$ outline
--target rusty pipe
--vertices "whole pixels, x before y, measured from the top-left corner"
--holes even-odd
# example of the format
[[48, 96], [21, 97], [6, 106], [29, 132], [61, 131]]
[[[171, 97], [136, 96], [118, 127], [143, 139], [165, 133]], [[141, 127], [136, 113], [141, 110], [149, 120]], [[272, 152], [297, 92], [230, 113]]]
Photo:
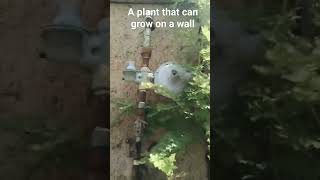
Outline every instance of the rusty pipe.
[[[141, 155], [142, 151], [141, 148], [142, 144], [141, 139], [143, 134], [143, 130], [147, 123], [146, 122], [146, 116], [145, 107], [147, 100], [147, 90], [139, 87], [138, 94], [138, 100], [137, 105], [138, 103], [137, 118], [135, 122], [134, 121], [136, 133], [136, 140], [135, 145], [136, 151], [136, 155], [134, 159], [135, 179], [140, 180], [142, 179], [141, 164], [137, 163], [136, 162], [141, 159]], [[143, 47], [141, 51], [142, 63], [141, 67], [141, 71], [150, 72], [149, 67], [149, 62], [151, 58], [152, 51], [151, 46], [151, 33], [154, 29], [154, 27], [147, 27], [144, 31], [144, 36]], [[146, 17], [146, 21], [153, 21], [152, 17]]]

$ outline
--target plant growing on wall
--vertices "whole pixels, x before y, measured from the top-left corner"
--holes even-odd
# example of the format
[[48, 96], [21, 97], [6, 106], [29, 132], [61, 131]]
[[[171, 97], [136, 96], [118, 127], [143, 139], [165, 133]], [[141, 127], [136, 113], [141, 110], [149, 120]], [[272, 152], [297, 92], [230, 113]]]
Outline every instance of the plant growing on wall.
[[182, 94], [178, 96], [173, 95], [161, 87], [154, 87], [155, 91], [159, 94], [168, 98], [168, 101], [155, 104], [150, 107], [148, 114], [148, 121], [149, 123], [148, 130], [151, 131], [158, 128], [163, 128], [167, 130], [166, 135], [162, 137], [158, 143], [154, 146], [146, 157], [146, 161], [166, 174], [170, 180], [175, 176], [175, 171], [177, 168], [175, 164], [176, 160], [176, 155], [183, 152], [192, 142], [203, 142], [207, 141], [209, 151], [210, 137], [210, 33], [209, 26], [210, 28], [209, 4], [209, 0], [197, 1], [200, 12], [201, 32], [200, 36], [201, 40], [199, 63], [198, 65], [189, 67], [192, 73], [192, 78]]
[[[193, 1], [185, 0], [179, 1], [173, 6], [180, 7], [185, 5], [194, 7], [195, 5], [199, 10], [199, 17], [198, 21], [201, 25], [201, 31], [196, 36], [200, 40], [196, 42], [190, 42], [190, 40], [194, 41], [196, 35], [188, 30], [185, 35], [193, 38], [184, 38], [188, 47], [198, 50], [197, 54], [200, 54], [199, 59], [192, 60], [198, 65], [185, 65], [192, 73], [192, 78], [185, 88], [183, 93], [178, 96], [174, 95], [162, 87], [148, 84], [148, 89], [152, 89], [158, 94], [167, 98], [165, 101], [151, 104], [147, 108], [147, 119], [148, 125], [145, 134], [145, 138], [157, 129], [162, 128], [166, 130], [166, 133], [148, 153], [144, 154], [143, 158], [137, 163], [145, 163], [157, 168], [167, 175], [169, 179], [175, 178], [177, 169], [176, 162], [177, 156], [182, 155], [186, 148], [194, 142], [206, 144], [207, 142], [209, 152], [210, 136], [210, 31], [209, 0]], [[128, 115], [134, 107], [131, 103], [117, 100], [116, 104], [118, 105], [122, 115]]]

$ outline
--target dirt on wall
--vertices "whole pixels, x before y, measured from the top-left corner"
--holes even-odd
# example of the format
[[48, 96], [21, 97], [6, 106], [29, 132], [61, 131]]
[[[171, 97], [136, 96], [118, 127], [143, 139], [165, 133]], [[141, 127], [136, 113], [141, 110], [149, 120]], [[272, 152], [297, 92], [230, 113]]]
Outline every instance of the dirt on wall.
[[[133, 123], [135, 119], [134, 115], [122, 119], [118, 117], [119, 110], [113, 102], [115, 102], [120, 99], [124, 99], [135, 102], [137, 97], [137, 85], [122, 81], [122, 72], [127, 65], [127, 61], [132, 60], [136, 61], [136, 66], [139, 67], [141, 63], [141, 57], [140, 53], [143, 40], [143, 27], [132, 31], [130, 27], [130, 22], [138, 20], [133, 17], [127, 15], [130, 8], [136, 9], [159, 9], [171, 6], [167, 4], [162, 5], [150, 4], [143, 4], [111, 3], [110, 8], [110, 32], [111, 36], [110, 43], [110, 69], [111, 75], [110, 79], [111, 101], [113, 103], [111, 107], [111, 121], [112, 125], [111, 130], [111, 153], [110, 151], [111, 159], [111, 180], [128, 180], [132, 179], [132, 166], [133, 160], [129, 155], [130, 147], [126, 140], [134, 137], [133, 130]], [[182, 64], [189, 63], [197, 59], [197, 52], [187, 48], [191, 44], [185, 44], [183, 34], [185, 29], [165, 28], [156, 29], [152, 32], [151, 45], [153, 49], [150, 64], [150, 69], [154, 71], [163, 63], [169, 61], [174, 61]], [[188, 180], [207, 180], [207, 178], [206, 148], [205, 144], [194, 144], [188, 148], [187, 152], [182, 156], [178, 158], [178, 173], [182, 176], [175, 179]], [[164, 180], [167, 178], [157, 170], [151, 170], [145, 179]], [[166, 19], [160, 16], [153, 19], [156, 21], [182, 20], [181, 17], [177, 19], [171, 17]], [[150, 93], [147, 98], [156, 99], [156, 95]], [[192, 30], [196, 33], [200, 30], [197, 27]], [[143, 17], [138, 21], [144, 21]], [[188, 49], [186, 53], [184, 49]], [[198, 40], [195, 37], [194, 41]]]

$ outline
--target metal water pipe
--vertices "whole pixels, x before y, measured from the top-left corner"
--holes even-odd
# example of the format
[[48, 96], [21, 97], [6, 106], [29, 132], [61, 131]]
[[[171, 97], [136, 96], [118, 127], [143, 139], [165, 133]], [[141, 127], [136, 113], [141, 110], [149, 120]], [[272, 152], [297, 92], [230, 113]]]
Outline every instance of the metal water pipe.
[[[152, 27], [146, 27], [144, 31], [144, 38], [143, 47], [141, 53], [142, 59], [141, 70], [141, 77], [143, 77], [143, 79], [141, 83], [139, 83], [138, 98], [138, 103], [137, 101], [138, 107], [137, 114], [138, 116], [134, 123], [135, 124], [136, 156], [134, 159], [135, 173], [135, 177], [137, 180], [141, 180], [142, 177], [141, 166], [138, 162], [141, 158], [141, 151], [142, 143], [141, 141], [143, 133], [143, 130], [147, 123], [146, 120], [146, 113], [145, 109], [147, 98], [147, 91], [148, 90], [143, 87], [143, 83], [148, 83], [152, 77], [151, 72], [149, 68], [149, 63], [151, 56], [152, 52], [151, 43], [151, 32], [155, 29]], [[153, 21], [152, 17], [148, 16], [147, 18], [146, 16], [146, 21], [152, 22]]]
[[[134, 159], [133, 164], [134, 175], [134, 179], [139, 180], [143, 178], [142, 165], [140, 161], [142, 157], [142, 141], [143, 131], [147, 125], [146, 114], [147, 95], [147, 91], [154, 85], [161, 86], [165, 88], [174, 94], [178, 95], [182, 92], [187, 82], [191, 79], [191, 74], [188, 70], [177, 64], [172, 62], [167, 62], [163, 64], [153, 73], [149, 68], [149, 64], [151, 57], [152, 52], [151, 43], [151, 33], [155, 28], [154, 26], [150, 27], [147, 26], [144, 30], [143, 35], [143, 46], [141, 52], [142, 62], [139, 70], [135, 66], [134, 61], [129, 61], [128, 65], [123, 72], [123, 80], [134, 82], [138, 84], [137, 118], [134, 122], [135, 134], [135, 142], [133, 143], [129, 140], [130, 145], [135, 145]], [[147, 15], [146, 20], [148, 22], [153, 22], [153, 18]]]
[[[108, 60], [109, 60], [107, 39], [109, 34], [108, 18], [102, 19], [95, 30], [89, 30], [83, 26], [81, 15], [82, 0], [56, 0], [57, 9], [57, 13], [53, 20], [50, 24], [43, 27], [41, 34], [43, 44], [42, 49], [39, 54], [40, 58], [49, 62], [65, 64], [73, 64], [78, 65], [80, 64], [84, 67], [88, 68], [92, 71], [91, 92], [94, 95], [92, 100], [102, 108], [107, 108], [109, 82], [107, 77], [108, 73]], [[105, 173], [107, 165], [106, 164], [109, 147], [109, 126], [107, 120], [107, 115], [103, 115], [103, 122], [96, 122], [94, 125], [95, 127], [92, 132], [91, 137], [91, 150], [89, 153], [89, 158], [92, 161], [89, 166], [90, 171], [88, 175], [93, 176], [99, 170]], [[96, 119], [100, 121], [100, 117]], [[99, 160], [104, 163], [99, 163]]]

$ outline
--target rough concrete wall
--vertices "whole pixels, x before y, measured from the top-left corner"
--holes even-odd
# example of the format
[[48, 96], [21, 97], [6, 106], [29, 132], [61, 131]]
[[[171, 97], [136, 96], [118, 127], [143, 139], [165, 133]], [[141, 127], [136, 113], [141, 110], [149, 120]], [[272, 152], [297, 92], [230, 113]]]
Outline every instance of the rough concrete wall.
[[[122, 72], [126, 66], [128, 60], [135, 60], [138, 68], [141, 63], [141, 57], [140, 52], [143, 39], [143, 29], [130, 30], [130, 21], [138, 21], [133, 16], [127, 17], [129, 8], [140, 9], [144, 7], [149, 9], [169, 7], [169, 5], [159, 5], [119, 4], [111, 3], [110, 8], [110, 30], [111, 36], [110, 43], [111, 47], [110, 52], [111, 63], [110, 66], [111, 76], [110, 78], [111, 102], [120, 98], [135, 101], [137, 94], [137, 86], [126, 82], [122, 81]], [[117, 113], [119, 112], [114, 103], [111, 107], [111, 123], [113, 124], [111, 128], [111, 180], [130, 180], [132, 176], [132, 165], [133, 159], [129, 157], [129, 146], [125, 140], [133, 136], [133, 129], [134, 115], [128, 118], [118, 120]], [[197, 54], [192, 52], [187, 54], [182, 50], [190, 44], [183, 44], [182, 35], [185, 30], [181, 29], [172, 29], [167, 28], [163, 29], [157, 29], [152, 32], [152, 45], [153, 50], [150, 62], [150, 69], [155, 70], [161, 64], [167, 61], [175, 61], [183, 64], [192, 59], [197, 59]], [[202, 145], [194, 145], [188, 149], [187, 154], [179, 160], [179, 164], [180, 171], [184, 171], [188, 174], [178, 179], [191, 180], [207, 180], [205, 156], [205, 151], [206, 147]], [[146, 179], [164, 179], [163, 176], [154, 175]], [[163, 20], [167, 21], [170, 19], [164, 19], [164, 17], [156, 17], [155, 21]], [[198, 32], [198, 27], [193, 30]], [[154, 94], [151, 98], [156, 98]]]
[[[0, 114], [13, 113], [19, 114], [36, 113], [60, 113], [73, 114], [87, 118], [91, 110], [88, 106], [88, 88], [90, 87], [91, 75], [84, 68], [79, 65], [70, 65], [49, 63], [42, 60], [38, 56], [40, 45], [40, 33], [43, 26], [50, 23], [55, 14], [55, 8], [54, 1], [50, 0], [0, 0], [0, 52], [1, 56], [0, 73]], [[83, 9], [85, 23], [90, 25], [96, 23], [98, 16], [101, 18], [101, 13], [92, 15], [88, 12], [98, 12], [102, 8], [100, 0], [91, 1], [90, 7], [85, 1]], [[95, 5], [95, 9], [91, 6]]]
[[[90, 100], [89, 91], [91, 80], [91, 73], [79, 65], [73, 65], [57, 64], [46, 62], [40, 59], [38, 55], [40, 46], [40, 33], [43, 26], [49, 24], [54, 17], [56, 8], [53, 0], [0, 0], [0, 118], [5, 117], [13, 120], [23, 116], [26, 120], [30, 117], [39, 115], [43, 116], [52, 117], [54, 123], [54, 116], [69, 116], [75, 118], [67, 118], [64, 120], [69, 122], [60, 125], [71, 129], [80, 126], [82, 131], [86, 131], [94, 125], [97, 118], [97, 106], [94, 102]], [[12, 157], [1, 158], [0, 177], [5, 180], [8, 179], [13, 180], [15, 176], [19, 176], [20, 170], [29, 168], [27, 167], [22, 167], [24, 163], [17, 158], [29, 155], [22, 151], [16, 158]], [[90, 5], [87, 0], [82, 7], [85, 23], [90, 26], [94, 26], [102, 15], [107, 13], [104, 8], [107, 3], [105, 0], [90, 0]], [[8, 172], [4, 167], [8, 163], [13, 164], [12, 171]], [[86, 162], [87, 155], [85, 151], [83, 155], [84, 165]], [[15, 140], [9, 138], [5, 140], [15, 144]], [[18, 121], [14, 121], [17, 126], [21, 126]], [[0, 146], [1, 150], [8, 147]], [[91, 12], [98, 13], [92, 15]], [[8, 132], [13, 134], [16, 132]]]

